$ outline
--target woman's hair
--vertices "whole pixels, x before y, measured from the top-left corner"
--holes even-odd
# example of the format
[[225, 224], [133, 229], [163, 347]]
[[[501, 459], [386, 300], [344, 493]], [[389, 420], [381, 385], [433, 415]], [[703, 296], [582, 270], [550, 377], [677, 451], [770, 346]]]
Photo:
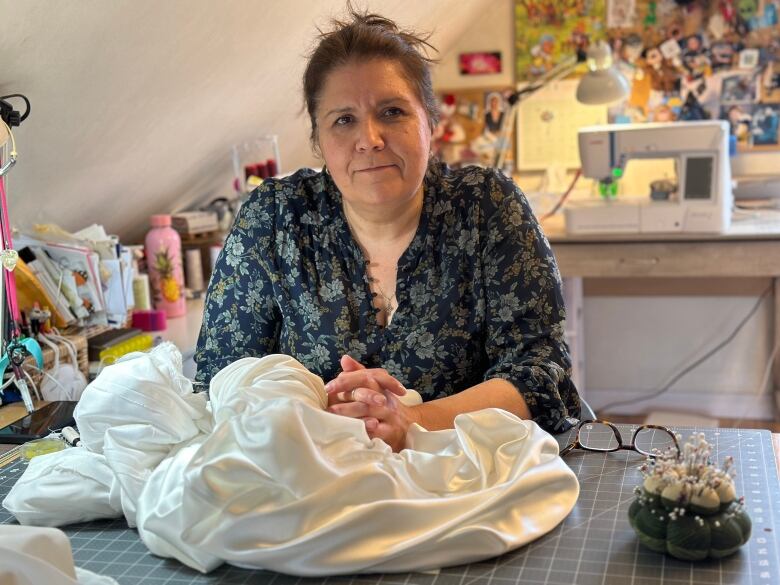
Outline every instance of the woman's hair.
[[427, 49], [436, 50], [427, 41], [430, 35], [421, 35], [412, 31], [400, 30], [396, 23], [380, 15], [357, 11], [347, 3], [348, 17], [345, 21], [335, 19], [331, 22], [332, 30], [328, 31], [319, 30], [319, 41], [310, 55], [303, 77], [304, 102], [311, 121], [311, 144], [316, 148], [318, 130], [316, 116], [318, 101], [328, 76], [333, 70], [350, 62], [363, 62], [375, 59], [385, 59], [399, 63], [426, 111], [431, 128], [435, 127], [439, 118], [438, 105], [433, 91], [429, 65], [435, 61], [423, 53]]

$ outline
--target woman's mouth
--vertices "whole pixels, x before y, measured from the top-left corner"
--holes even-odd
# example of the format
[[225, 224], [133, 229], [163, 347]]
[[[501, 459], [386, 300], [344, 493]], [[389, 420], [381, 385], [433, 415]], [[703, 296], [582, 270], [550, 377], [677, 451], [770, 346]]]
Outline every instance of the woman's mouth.
[[371, 167], [363, 168], [356, 172], [365, 173], [372, 173], [379, 172], [391, 169], [396, 165], [389, 164], [387, 165], [376, 165]]

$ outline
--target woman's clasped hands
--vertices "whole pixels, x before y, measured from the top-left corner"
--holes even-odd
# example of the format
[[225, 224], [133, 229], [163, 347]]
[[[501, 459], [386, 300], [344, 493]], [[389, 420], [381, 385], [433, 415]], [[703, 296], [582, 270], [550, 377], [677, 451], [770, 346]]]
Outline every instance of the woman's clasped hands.
[[346, 354], [340, 361], [342, 371], [337, 377], [326, 384], [325, 389], [328, 395], [328, 412], [363, 420], [369, 438], [379, 438], [389, 445], [397, 453], [404, 448], [408, 429], [412, 423], [419, 422], [415, 416], [414, 409], [401, 403], [398, 398], [406, 393], [405, 387], [384, 369], [374, 368], [367, 368]]

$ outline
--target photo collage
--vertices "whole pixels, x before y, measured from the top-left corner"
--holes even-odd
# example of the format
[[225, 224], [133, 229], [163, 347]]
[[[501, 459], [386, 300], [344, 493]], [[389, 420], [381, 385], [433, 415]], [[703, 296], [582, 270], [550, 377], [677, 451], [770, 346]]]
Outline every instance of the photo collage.
[[515, 0], [516, 62], [518, 80], [532, 81], [553, 67], [559, 60], [572, 53], [586, 51], [591, 42], [604, 38], [611, 44], [614, 61], [632, 85], [628, 100], [609, 109], [612, 122], [664, 122], [680, 120], [723, 119], [728, 121], [740, 149], [779, 148], [778, 124], [780, 106], [780, 0], [691, 0], [684, 2], [672, 0], [623, 0], [547, 1]]

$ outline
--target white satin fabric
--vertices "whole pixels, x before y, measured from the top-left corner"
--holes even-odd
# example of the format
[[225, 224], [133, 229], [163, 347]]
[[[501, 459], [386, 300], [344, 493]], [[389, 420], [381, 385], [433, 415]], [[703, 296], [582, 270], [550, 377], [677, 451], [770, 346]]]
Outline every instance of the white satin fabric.
[[325, 412], [327, 400], [322, 380], [289, 356], [241, 359], [222, 370], [211, 382], [209, 406], [181, 374], [181, 357], [173, 346], [165, 345], [105, 369], [87, 389], [75, 413], [84, 447], [37, 457], [2, 504], [22, 523], [59, 525], [83, 519], [124, 515], [153, 553], [174, 558], [205, 573], [223, 562], [305, 576], [426, 570], [489, 558], [526, 544], [554, 528], [572, 510], [580, 488], [573, 473], [558, 456], [557, 442], [531, 421], [523, 421], [503, 410], [489, 409], [456, 417], [454, 430], [429, 432], [416, 425], [409, 431], [406, 450], [396, 454], [380, 439], [369, 440], [362, 422]]
[[89, 571], [74, 567], [70, 543], [66, 535], [59, 529], [21, 526], [8, 526], [0, 525], [0, 585], [118, 585], [114, 579], [97, 575]]

